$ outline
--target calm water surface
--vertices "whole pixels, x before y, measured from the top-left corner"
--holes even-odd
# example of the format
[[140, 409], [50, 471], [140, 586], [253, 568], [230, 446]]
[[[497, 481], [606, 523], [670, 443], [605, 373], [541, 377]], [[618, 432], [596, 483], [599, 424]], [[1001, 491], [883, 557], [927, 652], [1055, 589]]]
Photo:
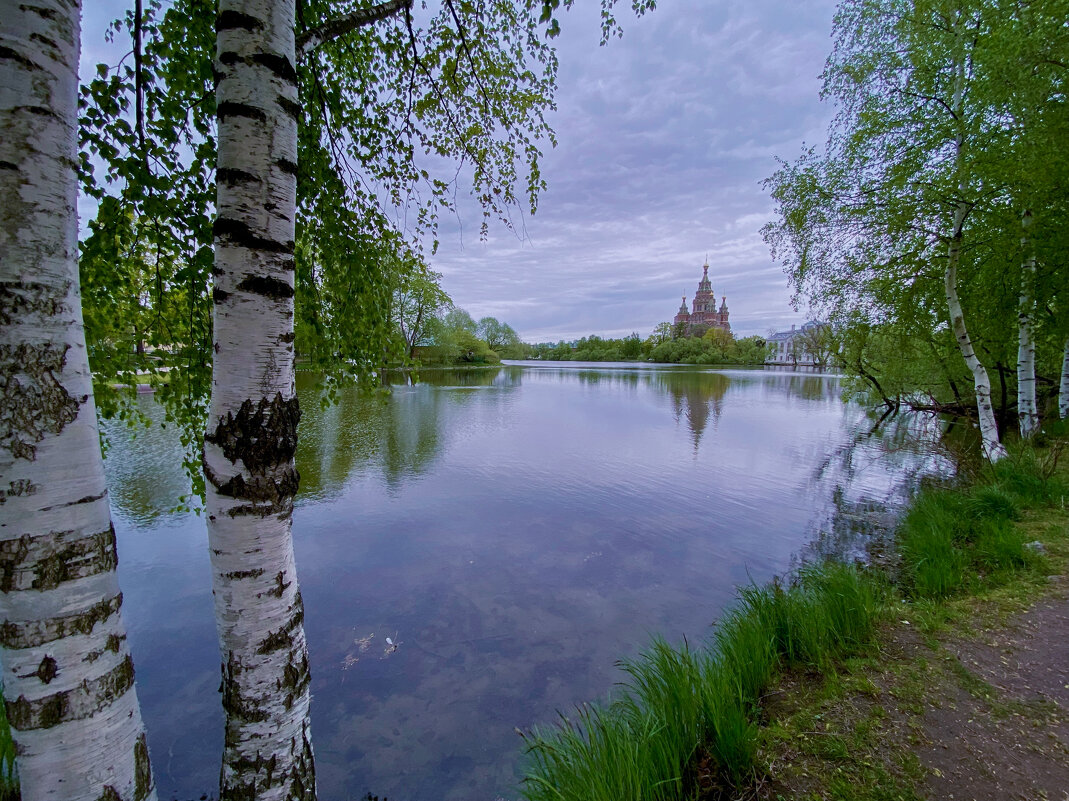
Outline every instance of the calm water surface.
[[[700, 642], [741, 583], [767, 580], [813, 552], [856, 550], [874, 511], [894, 507], [913, 475], [936, 464], [899, 426], [894, 434], [867, 435], [874, 423], [857, 407], [841, 403], [837, 379], [812, 373], [536, 363], [486, 370], [424, 372], [419, 384], [401, 383], [389, 395], [345, 396], [339, 405], [323, 409], [314, 376], [298, 376], [303, 415], [297, 460], [302, 484], [293, 523], [312, 667], [312, 725], [321, 799], [361, 799], [369, 792], [398, 801], [517, 798], [522, 742], [515, 730], [550, 723], [558, 711], [605, 695], [621, 677], [613, 661], [639, 651], [653, 633]], [[196, 514], [170, 511], [186, 488], [175, 431], [152, 429], [134, 437], [114, 426], [107, 464], [120, 551], [120, 580], [161, 799], [194, 799], [217, 788], [222, 732], [218, 658], [204, 523]], [[142, 400], [147, 412], [160, 417], [150, 398]], [[388, 654], [386, 636], [401, 644]]]

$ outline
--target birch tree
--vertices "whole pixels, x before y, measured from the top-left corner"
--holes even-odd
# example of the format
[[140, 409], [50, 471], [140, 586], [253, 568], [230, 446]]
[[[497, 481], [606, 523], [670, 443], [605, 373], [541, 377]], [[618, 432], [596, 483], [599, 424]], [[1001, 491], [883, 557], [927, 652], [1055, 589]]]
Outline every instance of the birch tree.
[[[943, 325], [949, 327], [972, 380], [978, 422], [985, 454], [993, 461], [1005, 455], [992, 407], [990, 376], [978, 354], [970, 327], [992, 284], [984, 284], [982, 267], [993, 259], [989, 223], [1007, 196], [1006, 181], [982, 169], [997, 128], [976, 83], [976, 51], [986, 43], [980, 2], [960, 0], [920, 4], [896, 0], [848, 0], [841, 5], [835, 21], [835, 45], [824, 75], [824, 97], [834, 99], [839, 108], [824, 154], [809, 150], [793, 164], [785, 164], [768, 183], [779, 206], [779, 220], [765, 228], [766, 238], [785, 265], [796, 291], [828, 310], [833, 319], [906, 320], [917, 317], [915, 310], [942, 306]], [[977, 300], [968, 308], [963, 301], [962, 283]]]
[[5, 706], [15, 745], [23, 801], [42, 799], [132, 801], [156, 798], [134, 682], [134, 670], [121, 613], [122, 599], [116, 576], [116, 546], [104, 477], [82, 320], [77, 259], [76, 179], [77, 103], [80, 9], [78, 2], [42, 0], [31, 5], [4, 2], [0, 22], [0, 287], [0, 479], [0, 587], [3, 621], [0, 631]]
[[[532, 208], [542, 187], [539, 141], [553, 138], [543, 114], [551, 106], [557, 58], [546, 40], [560, 30], [556, 14], [572, 0], [453, 2], [415, 6], [410, 0], [334, 3], [323, 0], [224, 0], [215, 14], [205, 0], [179, 0], [150, 31], [160, 37], [154, 71], [193, 100], [202, 87], [205, 96], [172, 118], [183, 133], [161, 132], [167, 142], [187, 142], [200, 159], [217, 149], [214, 243], [212, 383], [203, 461], [217, 619], [223, 656], [223, 700], [227, 721], [221, 788], [222, 797], [314, 797], [314, 768], [307, 719], [309, 675], [290, 529], [298, 477], [293, 460], [300, 411], [294, 389], [295, 300], [304, 340], [318, 367], [367, 373], [378, 367], [393, 332], [388, 322], [393, 277], [382, 269], [403, 238], [416, 250], [424, 237], [433, 238], [439, 209], [451, 207], [458, 183], [466, 179], [487, 220], [496, 216], [510, 225], [512, 209], [524, 198]], [[155, 83], [135, 74], [112, 90], [104, 79], [88, 87], [89, 111], [101, 115], [87, 144], [112, 164], [140, 151], [142, 138], [123, 124], [128, 108], [140, 119], [143, 96]], [[214, 65], [202, 59], [206, 11], [215, 20]], [[602, 0], [604, 37], [615, 34], [614, 0]], [[127, 22], [137, 52], [147, 22], [137, 12]], [[155, 210], [182, 220], [162, 192]], [[442, 178], [442, 161], [460, 162], [460, 169]], [[126, 192], [139, 172], [115, 176]], [[636, 13], [652, 7], [652, 0], [632, 0]]]

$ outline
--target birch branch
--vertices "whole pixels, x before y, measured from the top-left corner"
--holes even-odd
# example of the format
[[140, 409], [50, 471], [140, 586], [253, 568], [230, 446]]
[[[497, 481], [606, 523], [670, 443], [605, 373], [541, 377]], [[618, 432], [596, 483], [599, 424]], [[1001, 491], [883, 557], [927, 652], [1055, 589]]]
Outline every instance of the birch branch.
[[328, 21], [299, 35], [296, 40], [296, 48], [298, 60], [324, 43], [347, 34], [357, 29], [374, 23], [411, 8], [413, 0], [388, 0], [375, 6], [356, 10], [342, 17]]

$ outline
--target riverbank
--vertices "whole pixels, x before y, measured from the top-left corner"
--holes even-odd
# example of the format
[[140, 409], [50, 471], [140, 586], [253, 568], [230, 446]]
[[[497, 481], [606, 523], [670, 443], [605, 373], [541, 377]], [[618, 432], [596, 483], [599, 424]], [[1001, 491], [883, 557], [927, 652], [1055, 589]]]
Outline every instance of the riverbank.
[[656, 643], [641, 660], [623, 665], [630, 678], [611, 702], [584, 708], [556, 729], [530, 734], [525, 794], [531, 799], [756, 799], [807, 798], [866, 799], [1054, 797], [1069, 782], [1066, 636], [1069, 632], [1066, 575], [1069, 570], [1068, 470], [1056, 461], [1065, 442], [1054, 442], [1042, 450], [1020, 449], [1009, 459], [955, 488], [927, 488], [916, 497], [897, 534], [897, 557], [879, 569], [828, 564], [804, 569], [789, 585], [745, 589], [736, 608], [718, 625], [713, 641], [698, 649]]

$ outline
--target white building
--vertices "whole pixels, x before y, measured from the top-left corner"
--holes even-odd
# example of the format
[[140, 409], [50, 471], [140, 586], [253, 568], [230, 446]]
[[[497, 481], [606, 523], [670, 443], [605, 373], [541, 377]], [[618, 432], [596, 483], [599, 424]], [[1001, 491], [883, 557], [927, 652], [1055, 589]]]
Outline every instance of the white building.
[[767, 364], [799, 366], [813, 366], [826, 364], [828, 360], [828, 354], [812, 354], [806, 342], [812, 338], [804, 335], [828, 326], [826, 322], [811, 320], [806, 322], [800, 327], [792, 325], [790, 331], [777, 332], [768, 337], [767, 342], [772, 348]]

